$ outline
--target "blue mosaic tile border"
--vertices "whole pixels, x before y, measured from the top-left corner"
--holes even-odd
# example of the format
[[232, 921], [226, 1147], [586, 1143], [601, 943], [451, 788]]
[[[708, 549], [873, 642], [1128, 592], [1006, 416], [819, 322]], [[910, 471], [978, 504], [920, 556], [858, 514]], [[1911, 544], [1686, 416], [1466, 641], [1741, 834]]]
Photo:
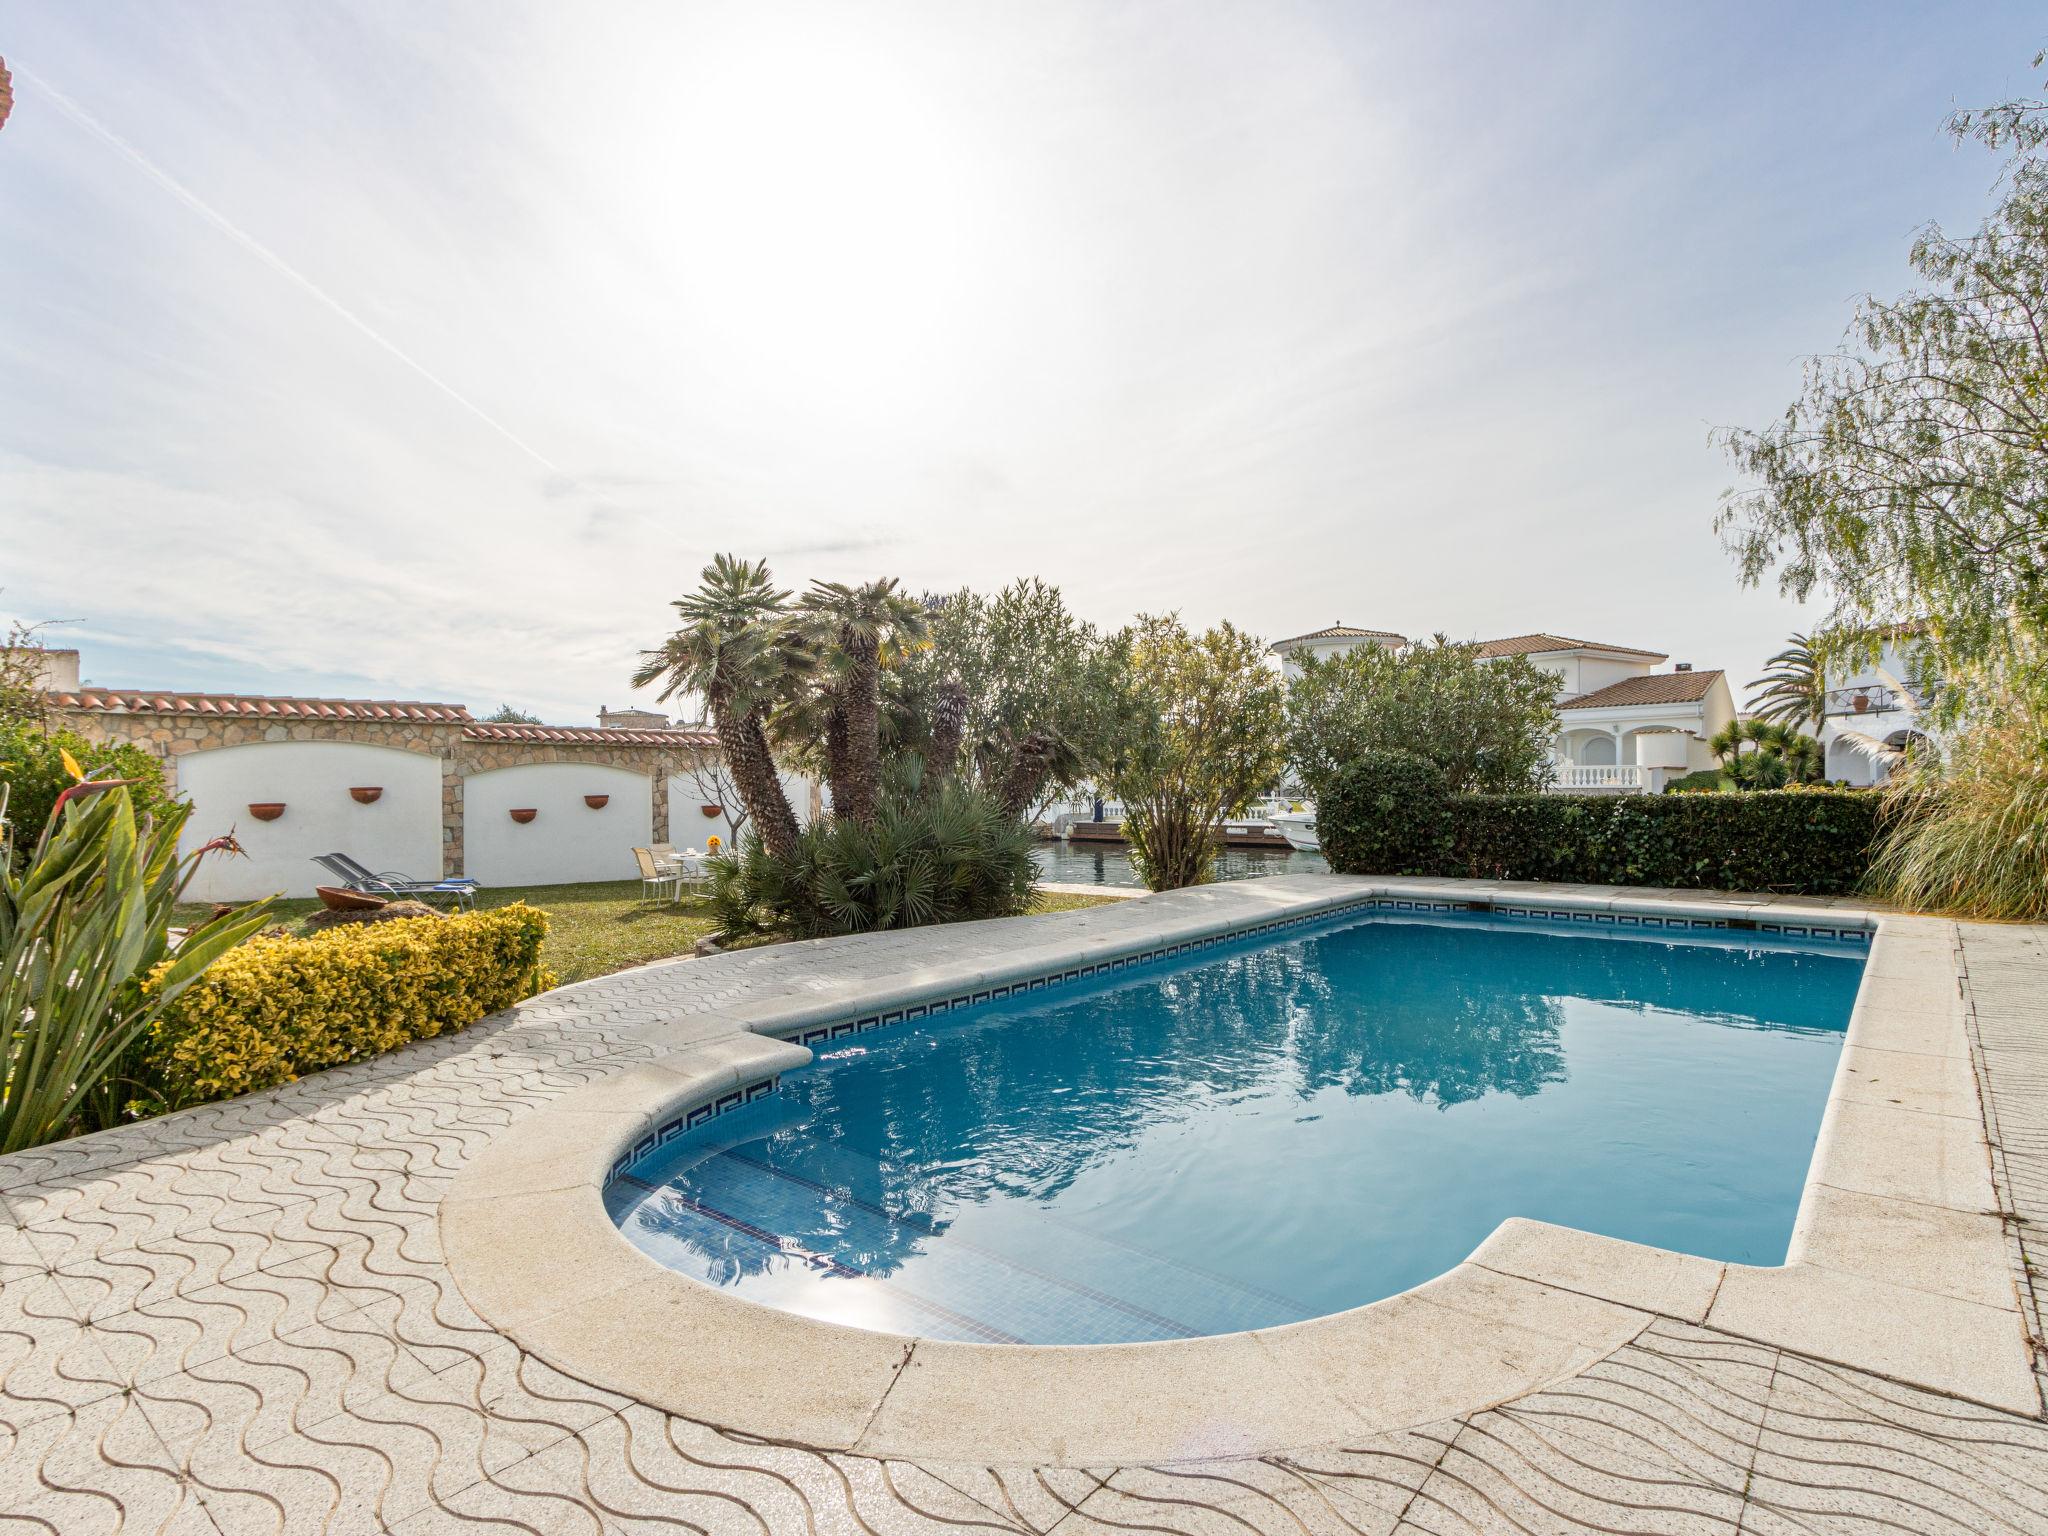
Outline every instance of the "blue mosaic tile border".
[[825, 1025], [796, 1027], [776, 1036], [807, 1047], [1000, 999], [1055, 984], [1070, 983], [1286, 929], [1323, 922], [1365, 909], [1423, 913], [1475, 913], [1549, 921], [1577, 926], [1679, 931], [1757, 932], [1780, 937], [1836, 941], [1868, 947], [1872, 934], [1865, 929], [1730, 916], [1609, 912], [1478, 899], [1461, 900], [1378, 895], [1204, 937], [1161, 946], [1012, 983], [989, 987]]
[[[1463, 899], [1397, 896], [1384, 893], [1199, 938], [1177, 942], [1006, 984], [994, 985], [824, 1025], [795, 1027], [773, 1035], [808, 1047], [1058, 985], [1080, 981], [1226, 944], [1369, 910], [1423, 913], [1472, 913], [1553, 922], [1577, 927], [1674, 931], [1755, 932], [1779, 937], [1839, 942], [1868, 948], [1874, 933], [1864, 928], [1738, 916], [1617, 912], [1479, 898]], [[778, 1089], [779, 1076], [737, 1089], [675, 1117], [641, 1138], [612, 1164], [607, 1182], [617, 1178], [637, 1161], [685, 1132]]]
[[1837, 942], [1867, 948], [1873, 936], [1868, 929], [1739, 916], [1712, 916], [1571, 910], [1532, 906], [1509, 902], [1472, 903], [1473, 909], [1483, 908], [1501, 916], [1537, 919], [1583, 926], [1602, 926], [1648, 930], [1718, 930], [1724, 932], [1755, 932], [1780, 937]]
[[741, 1086], [679, 1113], [639, 1138], [613, 1161], [607, 1173], [607, 1184], [620, 1178], [631, 1166], [681, 1135], [723, 1115], [775, 1092], [780, 1088], [778, 1075]]

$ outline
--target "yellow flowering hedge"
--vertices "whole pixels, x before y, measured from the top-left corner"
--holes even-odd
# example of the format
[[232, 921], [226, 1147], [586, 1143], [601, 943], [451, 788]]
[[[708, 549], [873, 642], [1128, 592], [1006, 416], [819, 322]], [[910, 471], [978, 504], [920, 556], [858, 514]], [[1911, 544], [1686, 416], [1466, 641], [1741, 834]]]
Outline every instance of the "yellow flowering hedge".
[[539, 960], [547, 915], [522, 903], [488, 911], [336, 928], [313, 936], [261, 935], [223, 955], [164, 1012], [145, 1043], [146, 1066], [172, 1104], [205, 1102], [291, 1081], [304, 1073], [344, 1064], [466, 1026], [555, 983]]

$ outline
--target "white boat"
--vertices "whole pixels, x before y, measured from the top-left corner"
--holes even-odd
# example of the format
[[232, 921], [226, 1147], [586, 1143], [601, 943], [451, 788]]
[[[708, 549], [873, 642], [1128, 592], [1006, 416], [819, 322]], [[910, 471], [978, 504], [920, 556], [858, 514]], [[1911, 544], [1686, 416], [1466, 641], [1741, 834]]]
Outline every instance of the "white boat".
[[1319, 852], [1315, 811], [1311, 810], [1283, 812], [1270, 817], [1272, 822], [1293, 849], [1302, 851]]

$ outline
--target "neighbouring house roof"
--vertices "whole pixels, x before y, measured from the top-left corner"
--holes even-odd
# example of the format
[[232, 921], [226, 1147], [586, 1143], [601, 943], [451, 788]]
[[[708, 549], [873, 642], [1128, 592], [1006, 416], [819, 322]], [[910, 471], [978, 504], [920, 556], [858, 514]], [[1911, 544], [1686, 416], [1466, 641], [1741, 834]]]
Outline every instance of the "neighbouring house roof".
[[459, 727], [466, 740], [579, 745], [705, 747], [717, 744], [711, 731], [621, 727], [563, 727], [535, 724], [489, 723], [475, 720], [465, 706], [435, 702], [215, 694], [175, 691], [94, 689], [48, 691], [44, 696], [57, 709], [132, 715], [195, 716], [209, 718], [423, 724]]
[[1654, 661], [1665, 660], [1667, 654], [1545, 633], [1534, 633], [1479, 642], [1479, 655], [1488, 659], [1520, 655], [1586, 650], [1640, 657]]
[[1724, 674], [1720, 668], [1648, 675], [1628, 678], [1593, 692], [1561, 702], [1557, 707], [1561, 710], [1577, 710], [1591, 708], [1611, 708], [1696, 702], [1704, 699]]
[[473, 722], [465, 706], [432, 702], [246, 695], [93, 688], [46, 693], [46, 697], [55, 708], [132, 715], [191, 715], [233, 718], [272, 718], [282, 720], [395, 722], [468, 725]]
[[1273, 642], [1269, 649], [1276, 651], [1299, 644], [1324, 640], [1357, 638], [1362, 639], [1405, 641], [1406, 637], [1395, 632], [1354, 627], [1339, 623], [1317, 631]]
[[521, 742], [548, 744], [670, 746], [698, 748], [716, 746], [717, 738], [712, 731], [618, 727], [562, 727], [533, 724], [471, 722], [464, 723], [463, 735], [467, 740], [516, 743]]

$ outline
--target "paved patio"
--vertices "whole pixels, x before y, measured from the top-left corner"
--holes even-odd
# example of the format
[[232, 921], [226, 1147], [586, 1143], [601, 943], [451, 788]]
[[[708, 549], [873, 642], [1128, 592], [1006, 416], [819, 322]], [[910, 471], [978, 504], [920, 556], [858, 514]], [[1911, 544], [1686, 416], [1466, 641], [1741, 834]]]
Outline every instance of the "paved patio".
[[[1906, 1531], [2048, 1533], [2048, 1422], [1800, 1355], [1737, 1333], [1654, 1316], [1631, 1340], [1571, 1378], [1489, 1409], [1388, 1435], [1253, 1460], [1124, 1467], [930, 1465], [836, 1453], [724, 1432], [569, 1379], [499, 1334], [469, 1309], [442, 1262], [436, 1206], [456, 1175], [521, 1116], [657, 1055], [645, 1027], [816, 992], [831, 982], [1017, 950], [1075, 928], [1144, 927], [1148, 902], [987, 925], [752, 951], [634, 972], [562, 991], [456, 1036], [278, 1091], [0, 1160], [0, 1529], [49, 1532], [514, 1531], [898, 1532], [956, 1530], [1099, 1532]], [[1942, 925], [1961, 983], [2010, 1273], [2039, 1340], [2048, 1278], [2035, 1234], [2048, 1230], [2048, 936], [2042, 929]]]

